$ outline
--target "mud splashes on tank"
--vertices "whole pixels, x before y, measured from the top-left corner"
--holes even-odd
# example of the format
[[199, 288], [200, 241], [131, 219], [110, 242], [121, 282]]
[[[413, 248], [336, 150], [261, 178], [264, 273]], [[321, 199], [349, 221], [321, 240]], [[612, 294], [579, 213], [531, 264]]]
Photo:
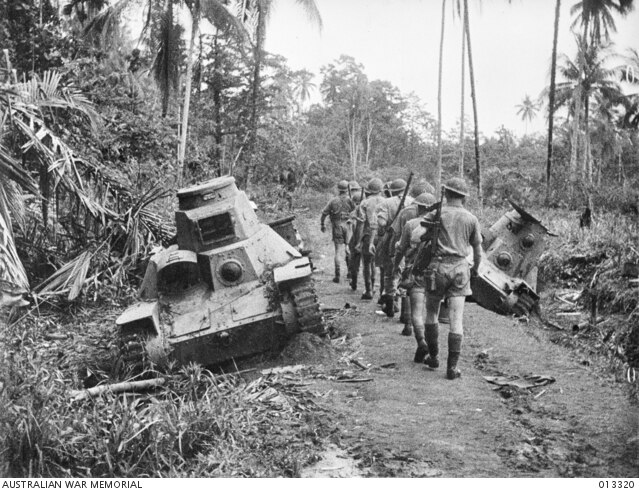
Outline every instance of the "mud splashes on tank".
[[[151, 258], [139, 294], [140, 302], [128, 308], [115, 322], [119, 328], [122, 365], [138, 368], [148, 362], [159, 364], [171, 359], [183, 364], [193, 361], [206, 365], [215, 365], [234, 359], [278, 348], [294, 333], [305, 331], [321, 334], [326, 330], [311, 278], [312, 269], [309, 259], [266, 224], [260, 222], [245, 193], [238, 190], [233, 177], [222, 177], [178, 191], [179, 208], [176, 212], [177, 244], [159, 252]], [[292, 229], [292, 221], [287, 218], [287, 223]]]
[[501, 314], [528, 315], [539, 300], [537, 289], [537, 263], [545, 248], [547, 235], [554, 235], [537, 219], [517, 204], [508, 200], [514, 210], [507, 212], [483, 234], [483, 256], [477, 276], [470, 279], [474, 300], [483, 307]]

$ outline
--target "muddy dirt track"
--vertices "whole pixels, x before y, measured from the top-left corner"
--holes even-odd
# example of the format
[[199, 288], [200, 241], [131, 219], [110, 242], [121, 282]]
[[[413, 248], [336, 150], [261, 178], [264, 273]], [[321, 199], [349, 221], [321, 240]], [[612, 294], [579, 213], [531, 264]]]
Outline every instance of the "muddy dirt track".
[[[356, 350], [356, 362], [370, 369], [361, 371], [363, 382], [348, 384], [317, 380], [312, 383], [315, 390], [325, 394], [324, 403], [339, 413], [343, 429], [322, 461], [304, 472], [304, 476], [491, 477], [639, 477], [639, 409], [630, 403], [624, 385], [614, 382], [614, 377], [595, 365], [586, 366], [571, 350], [552, 344], [545, 329], [535, 322], [523, 323], [485, 310], [467, 302], [464, 321], [465, 335], [460, 364], [463, 374], [461, 379], [450, 381], [445, 378], [447, 325], [440, 327], [440, 359], [444, 366], [434, 371], [412, 361], [415, 345], [414, 338], [399, 335], [402, 327], [397, 320], [375, 315], [376, 301], [360, 301], [361, 289], [353, 293], [344, 278], [341, 284], [332, 283], [332, 244], [328, 233], [314, 239], [317, 290], [326, 313], [341, 312], [333, 321], [339, 331], [346, 333]], [[484, 376], [523, 376], [532, 375], [554, 377], [554, 383], [529, 389], [501, 388], [487, 382]]]

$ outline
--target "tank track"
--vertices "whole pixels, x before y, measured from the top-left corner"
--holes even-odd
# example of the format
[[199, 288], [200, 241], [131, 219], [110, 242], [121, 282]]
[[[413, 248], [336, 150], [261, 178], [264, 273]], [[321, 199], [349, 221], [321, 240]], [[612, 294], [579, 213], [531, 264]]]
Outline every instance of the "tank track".
[[114, 375], [121, 377], [128, 377], [141, 374], [151, 367], [144, 346], [145, 339], [138, 333], [131, 333], [129, 334], [120, 334], [118, 345], [119, 353], [114, 368]]
[[536, 299], [524, 292], [519, 295], [517, 301], [512, 309], [515, 314], [521, 316], [526, 316], [530, 313], [537, 301]]
[[321, 335], [326, 333], [325, 325], [322, 313], [320, 309], [319, 302], [312, 283], [311, 279], [304, 279], [292, 285], [290, 291], [297, 315], [299, 327], [299, 331]]

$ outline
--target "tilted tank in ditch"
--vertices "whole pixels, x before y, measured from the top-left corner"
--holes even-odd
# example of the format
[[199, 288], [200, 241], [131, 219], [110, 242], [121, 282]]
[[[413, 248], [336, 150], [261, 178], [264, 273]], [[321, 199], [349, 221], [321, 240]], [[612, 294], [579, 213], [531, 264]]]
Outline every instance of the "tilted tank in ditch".
[[507, 212], [483, 234], [483, 256], [477, 276], [470, 279], [474, 300], [483, 307], [501, 314], [528, 315], [539, 299], [537, 288], [537, 262], [545, 248], [546, 236], [553, 235], [541, 222], [517, 204], [510, 201], [513, 210]]
[[303, 331], [321, 334], [325, 329], [317, 297], [312, 285], [310, 261], [270, 227], [260, 222], [244, 192], [238, 190], [233, 177], [222, 177], [178, 191], [179, 209], [175, 214], [177, 229], [177, 244], [159, 252], [151, 258], [139, 294], [141, 301], [128, 308], [116, 321], [121, 341], [121, 361], [136, 365], [147, 359], [157, 364], [169, 358], [182, 363], [193, 361], [206, 365], [212, 365], [277, 348], [293, 334]]

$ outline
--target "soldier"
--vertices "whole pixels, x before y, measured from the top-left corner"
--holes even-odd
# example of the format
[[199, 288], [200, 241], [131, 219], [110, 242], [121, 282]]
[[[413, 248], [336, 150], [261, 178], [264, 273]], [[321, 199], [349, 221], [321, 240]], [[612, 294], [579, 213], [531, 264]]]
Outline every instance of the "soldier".
[[[465, 297], [471, 295], [470, 280], [471, 275], [476, 275], [481, 259], [481, 241], [480, 226], [476, 217], [464, 208], [464, 201], [469, 192], [463, 178], [450, 178], [444, 186], [444, 192], [446, 203], [441, 212], [440, 228], [435, 254], [430, 263], [423, 272], [415, 272], [415, 284], [411, 291], [411, 301], [416, 338], [422, 329], [420, 321], [415, 315], [421, 313], [425, 295], [426, 311], [426, 318], [424, 326], [425, 338], [418, 338], [418, 346], [414, 359], [417, 363], [422, 359], [427, 366], [434, 369], [439, 367], [438, 352], [438, 314], [442, 299], [448, 298], [450, 323], [448, 339], [448, 356], [446, 377], [451, 380], [459, 377], [462, 373], [457, 367], [463, 339], [463, 313]], [[467, 258], [469, 247], [473, 249], [473, 267], [469, 267]], [[421, 236], [422, 231], [418, 228], [412, 234]], [[432, 212], [425, 217], [432, 220], [436, 212]]]
[[[407, 221], [402, 228], [400, 238], [396, 244], [395, 253], [393, 263], [393, 272], [395, 277], [402, 275], [401, 266], [402, 260], [406, 260], [402, 280], [402, 285], [407, 289], [409, 297], [412, 287], [412, 282], [407, 274], [410, 270], [412, 265], [412, 260], [420, 242], [418, 236], [413, 243], [412, 238], [414, 230], [420, 227], [420, 223], [423, 217], [426, 213], [428, 207], [436, 202], [434, 195], [430, 193], [423, 193], [414, 199], [415, 200], [411, 206], [415, 208], [415, 217]], [[415, 335], [418, 342], [420, 338], [424, 340], [423, 325], [423, 301], [419, 312], [415, 312], [414, 316], [418, 319], [415, 329]], [[412, 305], [407, 301], [408, 308], [406, 311], [407, 317], [402, 335], [409, 336], [413, 333], [412, 324], [413, 314]], [[421, 326], [421, 333], [418, 331]]]
[[381, 195], [383, 184], [381, 180], [377, 178], [373, 178], [367, 184], [365, 188], [365, 193], [366, 197], [362, 202], [360, 206], [360, 212], [358, 216], [363, 225], [360, 246], [363, 262], [363, 272], [365, 287], [365, 291], [361, 297], [364, 300], [371, 300], [375, 281], [375, 266], [374, 259], [375, 251], [372, 243], [376, 236], [377, 226], [377, 209], [379, 205], [384, 199]]
[[327, 216], [330, 216], [332, 227], [332, 238], [335, 250], [334, 263], [335, 270], [334, 283], [339, 283], [340, 279], [340, 258], [346, 255], [348, 247], [346, 243], [348, 234], [347, 225], [346, 221], [354, 208], [353, 203], [348, 195], [348, 183], [345, 179], [338, 183], [338, 196], [331, 199], [323, 210], [321, 216], [321, 231], [326, 232], [324, 223]]
[[[399, 213], [395, 221], [391, 226], [393, 233], [391, 244], [395, 245], [399, 242], [405, 224], [410, 220], [418, 216], [418, 205], [414, 202], [404, 207]], [[414, 199], [423, 193], [428, 193], [434, 196], [435, 190], [426, 180], [420, 179], [411, 186], [409, 196]], [[395, 292], [396, 296], [401, 293], [400, 322], [406, 324], [410, 329], [410, 316], [409, 301], [403, 288]], [[396, 286], [401, 275], [401, 265], [393, 274], [393, 286]], [[406, 328], [403, 333], [410, 331]]]
[[[395, 310], [394, 300], [395, 290], [393, 279], [393, 263], [394, 245], [391, 240], [386, 245], [381, 243], [382, 238], [385, 234], [387, 229], [397, 214], [401, 200], [401, 196], [405, 189], [407, 184], [405, 180], [400, 178], [392, 181], [389, 188], [391, 196], [383, 201], [380, 205], [377, 212], [377, 231], [376, 242], [374, 247], [376, 262], [382, 271], [383, 292], [382, 299], [383, 310], [388, 317], [393, 317]], [[405, 203], [406, 206], [412, 202], [412, 198], [407, 196]]]
[[348, 222], [348, 226], [349, 234], [347, 244], [350, 252], [350, 256], [347, 260], [348, 276], [350, 280], [350, 286], [353, 291], [357, 290], [357, 281], [361, 260], [361, 250], [359, 246], [361, 240], [363, 225], [363, 221], [359, 219], [361, 203], [363, 198], [362, 188], [357, 181], [354, 180], [349, 183], [350, 196], [355, 208], [351, 213]]

